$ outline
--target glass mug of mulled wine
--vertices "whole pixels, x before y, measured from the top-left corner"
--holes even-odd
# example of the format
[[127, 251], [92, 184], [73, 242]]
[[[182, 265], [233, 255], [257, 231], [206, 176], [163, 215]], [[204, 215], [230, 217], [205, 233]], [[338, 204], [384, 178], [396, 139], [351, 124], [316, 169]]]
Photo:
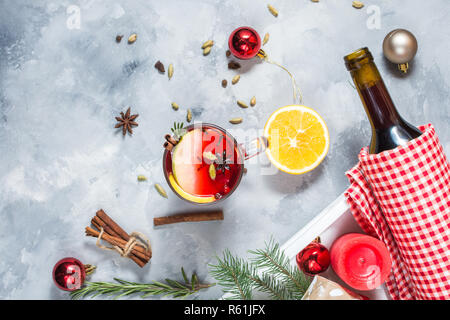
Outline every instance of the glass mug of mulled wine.
[[195, 204], [211, 204], [225, 199], [231, 195], [239, 184], [244, 173], [244, 161], [264, 151], [267, 147], [267, 138], [261, 137], [252, 140], [245, 146], [237, 143], [236, 139], [224, 129], [216, 125], [208, 123], [197, 123], [183, 128], [179, 128], [174, 137], [166, 135], [165, 151], [163, 157], [163, 170], [167, 182], [176, 195], [182, 199]]

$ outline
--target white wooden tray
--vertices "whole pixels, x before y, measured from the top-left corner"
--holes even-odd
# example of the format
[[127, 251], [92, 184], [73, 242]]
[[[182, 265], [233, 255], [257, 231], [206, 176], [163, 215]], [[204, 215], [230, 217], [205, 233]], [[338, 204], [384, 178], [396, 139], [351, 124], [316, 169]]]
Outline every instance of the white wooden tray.
[[[346, 202], [344, 194], [342, 194], [311, 221], [284, 244], [281, 247], [285, 254], [290, 260], [293, 265], [296, 265], [296, 254], [300, 251], [318, 236], [320, 237], [322, 243], [329, 249], [335, 240], [342, 235], [348, 233], [364, 233], [357, 223], [354, 219]], [[389, 300], [389, 296], [384, 285], [370, 291], [360, 291], [353, 289], [344, 283], [334, 272], [330, 266], [327, 271], [320, 274], [326, 278], [336, 282], [352, 291], [365, 296], [372, 300]], [[226, 298], [230, 294], [226, 294], [221, 298]]]
[[[296, 254], [305, 247], [319, 235], [322, 242], [329, 250], [334, 241], [340, 236], [347, 233], [364, 233], [354, 219], [346, 202], [344, 195], [343, 193], [303, 228], [287, 241], [281, 248], [294, 265], [296, 262]], [[374, 300], [388, 300], [389, 296], [384, 285], [370, 291], [358, 291], [353, 289], [348, 286], [335, 274], [330, 266], [327, 271], [321, 274], [326, 278], [336, 282], [349, 289]]]

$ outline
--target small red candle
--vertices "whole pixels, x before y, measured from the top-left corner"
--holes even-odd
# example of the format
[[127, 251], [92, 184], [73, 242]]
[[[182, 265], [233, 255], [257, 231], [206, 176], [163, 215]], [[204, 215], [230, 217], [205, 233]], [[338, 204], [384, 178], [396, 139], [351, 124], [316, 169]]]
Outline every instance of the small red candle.
[[384, 283], [390, 272], [391, 266], [391, 260], [387, 249], [383, 242], [373, 237], [366, 235], [354, 233], [343, 235], [333, 243], [330, 254], [332, 268], [341, 279], [347, 284], [353, 288], [359, 290], [371, 290]]

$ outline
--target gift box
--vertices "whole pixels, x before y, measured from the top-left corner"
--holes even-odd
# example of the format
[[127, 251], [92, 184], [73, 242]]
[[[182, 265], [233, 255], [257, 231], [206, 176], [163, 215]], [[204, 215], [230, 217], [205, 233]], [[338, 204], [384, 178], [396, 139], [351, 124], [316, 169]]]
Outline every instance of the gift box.
[[310, 285], [304, 295], [302, 300], [364, 300], [364, 297], [356, 294], [346, 289], [337, 283], [318, 275], [316, 275], [313, 279]]

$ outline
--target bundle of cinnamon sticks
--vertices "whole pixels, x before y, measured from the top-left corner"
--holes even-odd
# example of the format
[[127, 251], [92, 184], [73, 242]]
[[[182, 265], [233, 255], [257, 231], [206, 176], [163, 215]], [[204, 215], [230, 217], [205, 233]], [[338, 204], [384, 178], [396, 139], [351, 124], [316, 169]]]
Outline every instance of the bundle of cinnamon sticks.
[[107, 242], [113, 246], [112, 248], [105, 248], [108, 249], [115, 249], [120, 253], [132, 260], [141, 267], [145, 266], [151, 258], [152, 254], [150, 246], [142, 242], [137, 241], [134, 233], [130, 235], [126, 232], [112, 219], [100, 208], [90, 222], [97, 230], [87, 226], [85, 230], [87, 236], [95, 237], [98, 238], [101, 234], [101, 239]]

